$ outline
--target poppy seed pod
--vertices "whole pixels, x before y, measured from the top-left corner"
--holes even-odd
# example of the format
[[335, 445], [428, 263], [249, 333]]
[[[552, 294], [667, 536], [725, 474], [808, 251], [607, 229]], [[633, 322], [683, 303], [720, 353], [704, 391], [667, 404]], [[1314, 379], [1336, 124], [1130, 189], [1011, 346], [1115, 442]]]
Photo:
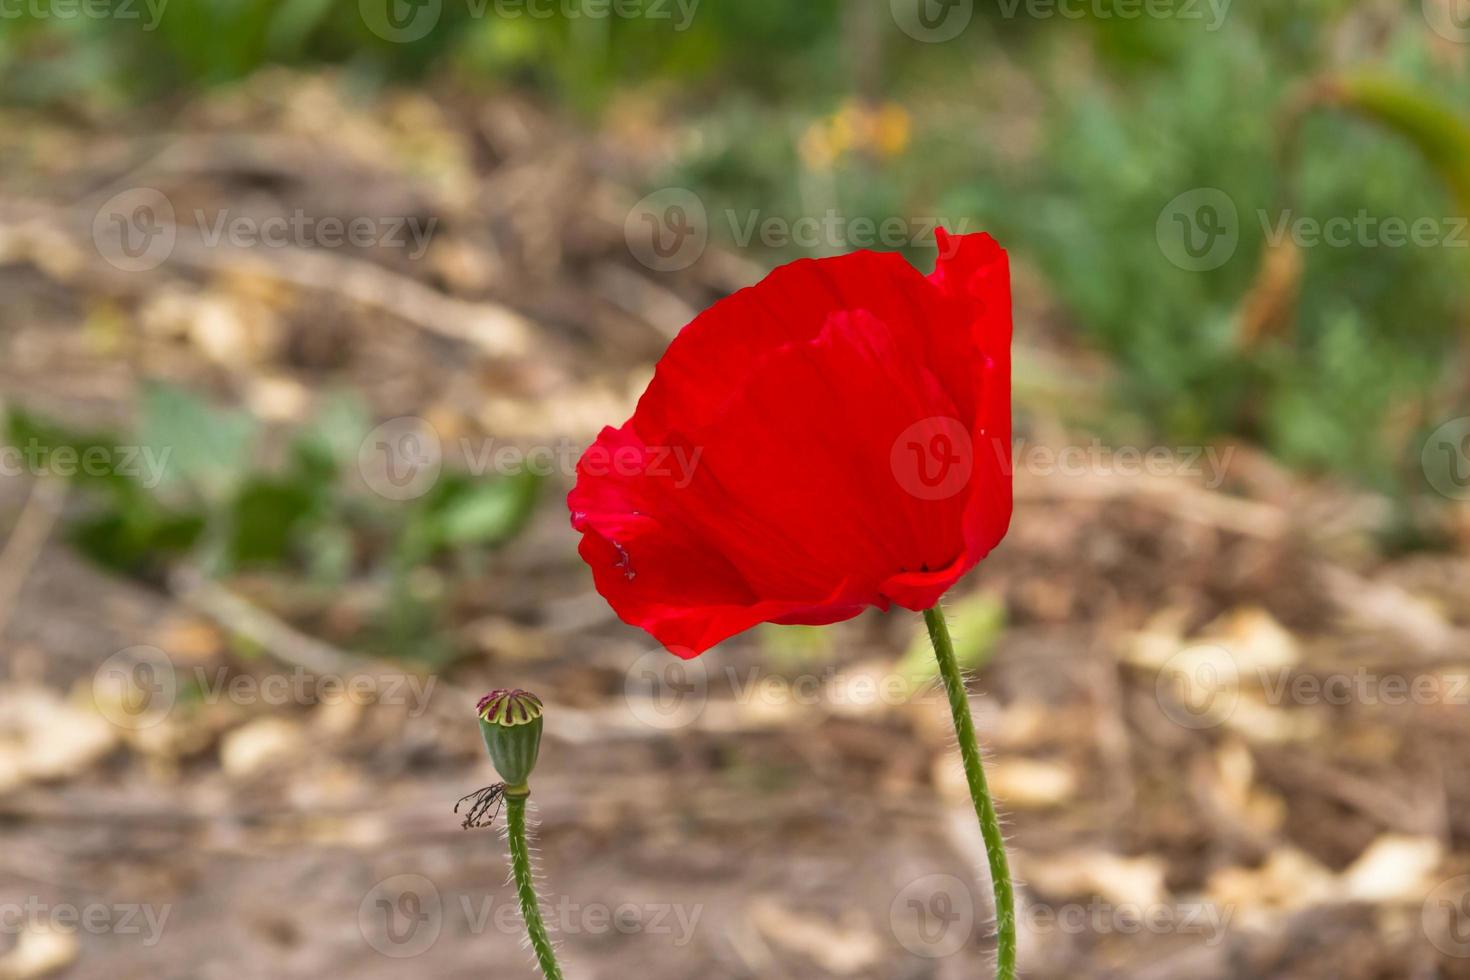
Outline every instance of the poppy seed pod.
[[477, 710], [483, 738], [494, 766], [506, 784], [506, 796], [524, 795], [528, 792], [527, 783], [537, 761], [543, 725], [543, 703], [535, 694], [519, 689], [499, 689], [491, 692], [480, 700]]

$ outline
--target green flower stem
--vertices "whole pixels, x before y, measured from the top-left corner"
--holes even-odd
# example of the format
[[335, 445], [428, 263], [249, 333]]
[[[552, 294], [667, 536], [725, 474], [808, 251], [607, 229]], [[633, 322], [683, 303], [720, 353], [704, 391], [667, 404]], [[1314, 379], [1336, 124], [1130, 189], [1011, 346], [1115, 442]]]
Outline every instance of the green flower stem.
[[508, 837], [520, 907], [530, 940], [545, 980], [562, 980], [562, 975], [543, 921], [539, 902], [535, 887], [527, 838], [526, 809], [529, 793], [507, 794], [506, 802]]
[[947, 625], [941, 610], [936, 606], [924, 611], [924, 617], [947, 692], [970, 793], [985, 843], [994, 892], [998, 937], [996, 980], [1015, 980], [1016, 934], [1014, 891], [997, 813], [989, 793], [966, 691]]

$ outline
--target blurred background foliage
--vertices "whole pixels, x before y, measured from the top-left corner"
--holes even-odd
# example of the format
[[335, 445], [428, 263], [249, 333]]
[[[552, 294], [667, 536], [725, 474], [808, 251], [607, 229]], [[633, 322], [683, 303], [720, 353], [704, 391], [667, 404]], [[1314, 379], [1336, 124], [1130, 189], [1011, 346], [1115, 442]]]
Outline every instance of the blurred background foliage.
[[[992, 232], [1041, 271], [1064, 324], [1117, 365], [1117, 413], [1068, 421], [1190, 443], [1244, 436], [1305, 471], [1339, 473], [1400, 500], [1420, 489], [1419, 438], [1464, 397], [1466, 309], [1470, 238], [1463, 230], [1443, 247], [1393, 247], [1357, 240], [1342, 247], [1269, 249], [1268, 236], [1283, 214], [1322, 221], [1338, 216], [1433, 217], [1450, 233], [1467, 206], [1470, 86], [1414, 3], [1367, 5], [1341, 0], [1262, 5], [1199, 6], [1200, 20], [1114, 17], [1108, 4], [1078, 5], [1082, 18], [1006, 16], [1007, 6], [983, 4], [960, 42], [926, 45], [892, 29], [885, 5], [767, 0], [702, 4], [684, 32], [662, 19], [475, 17], [469, 4], [446, 3], [436, 30], [414, 43], [389, 43], [367, 29], [356, 5], [314, 0], [175, 0], [153, 31], [145, 4], [135, 20], [35, 16], [6, 20], [0, 40], [0, 83], [13, 103], [126, 107], [240, 79], [266, 64], [337, 64], [360, 87], [445, 77], [475, 93], [527, 86], [595, 125], [646, 116], [684, 122], [683, 135], [651, 183], [693, 187], [716, 216], [753, 205], [773, 215], [925, 216]], [[1238, 207], [1240, 241], [1233, 256], [1218, 269], [1191, 272], [1164, 261], [1154, 224], [1172, 197], [1191, 188], [1220, 188]], [[1391, 79], [1394, 95], [1362, 105], [1344, 92], [1368, 78]], [[739, 221], [711, 221], [716, 240], [739, 236]], [[793, 246], [771, 249], [770, 262], [802, 253]]]
[[454, 653], [434, 626], [441, 620], [443, 594], [415, 570], [439, 566], [465, 577], [482, 571], [484, 550], [511, 540], [531, 516], [541, 477], [529, 470], [511, 476], [474, 478], [453, 472], [408, 504], [353, 492], [348, 477], [371, 427], [365, 407], [350, 395], [336, 395], [311, 424], [295, 433], [287, 445], [271, 447], [257, 419], [244, 411], [219, 409], [185, 389], [159, 384], [146, 389], [135, 433], [79, 433], [15, 408], [8, 414], [8, 444], [37, 456], [66, 449], [80, 460], [91, 447], [135, 446], [148, 455], [144, 465], [93, 473], [79, 467], [73, 481], [89, 492], [86, 512], [69, 527], [71, 541], [82, 553], [104, 567], [161, 586], [178, 563], [219, 578], [262, 570], [285, 575], [307, 594], [325, 597], [362, 578], [382, 582], [382, 602], [357, 639], [358, 645], [389, 650], [404, 658], [435, 663]]

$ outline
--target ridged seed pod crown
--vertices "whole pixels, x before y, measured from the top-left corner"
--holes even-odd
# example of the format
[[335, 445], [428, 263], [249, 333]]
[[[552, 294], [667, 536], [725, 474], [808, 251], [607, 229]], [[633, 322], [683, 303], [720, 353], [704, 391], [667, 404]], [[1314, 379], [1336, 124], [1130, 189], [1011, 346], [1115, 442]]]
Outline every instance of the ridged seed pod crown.
[[510, 791], [525, 787], [537, 761], [543, 725], [543, 703], [539, 697], [523, 689], [498, 689], [480, 699], [477, 710], [483, 738], [493, 764]]

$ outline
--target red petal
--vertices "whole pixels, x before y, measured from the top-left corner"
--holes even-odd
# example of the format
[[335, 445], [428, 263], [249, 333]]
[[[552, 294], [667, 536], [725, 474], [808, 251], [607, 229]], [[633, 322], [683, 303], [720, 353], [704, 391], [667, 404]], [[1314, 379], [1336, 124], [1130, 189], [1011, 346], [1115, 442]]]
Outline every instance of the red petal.
[[569, 503], [598, 588], [622, 617], [689, 655], [761, 621], [827, 623], [850, 617], [867, 605], [926, 608], [999, 540], [1009, 519], [1009, 296], [1005, 254], [986, 236], [951, 237], [940, 232], [941, 258], [933, 276], [925, 278], [896, 256], [866, 253], [789, 265], [706, 311], [675, 339], [631, 420], [620, 430], [607, 429], [583, 458]]

